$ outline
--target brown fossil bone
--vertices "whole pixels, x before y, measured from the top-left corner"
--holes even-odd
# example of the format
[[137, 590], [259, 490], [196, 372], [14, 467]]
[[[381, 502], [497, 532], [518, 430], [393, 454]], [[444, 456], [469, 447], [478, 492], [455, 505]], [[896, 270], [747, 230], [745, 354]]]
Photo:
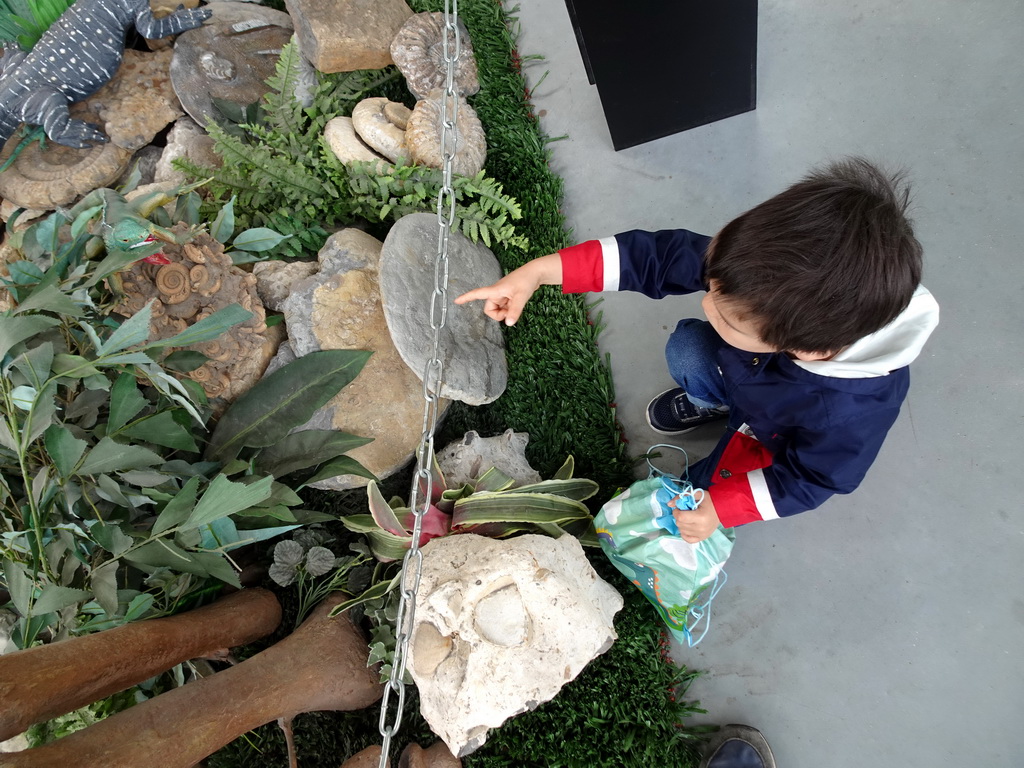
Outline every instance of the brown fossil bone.
[[18, 734], [29, 726], [76, 709], [143, 681], [183, 661], [251, 642], [272, 632], [280, 624], [281, 608], [276, 598], [269, 590], [254, 588], [234, 593], [210, 605], [171, 617], [131, 623], [107, 631], [19, 651], [0, 657], [0, 742]]
[[[438, 741], [428, 749], [424, 749], [417, 744], [411, 743], [404, 749], [399, 760], [398, 768], [462, 768], [462, 761], [451, 753], [443, 742]], [[373, 745], [348, 758], [339, 768], [377, 768], [380, 762], [381, 747], [377, 745]]]
[[383, 694], [376, 669], [366, 667], [367, 642], [346, 614], [332, 619], [326, 614], [347, 596], [336, 592], [321, 603], [304, 625], [279, 643], [233, 667], [155, 697], [74, 734], [45, 746], [0, 756], [0, 768], [50, 768], [68, 764], [80, 768], [109, 768], [113, 766], [159, 766], [163, 768], [189, 768], [227, 743], [258, 726], [280, 718], [289, 720], [297, 714], [311, 711], [360, 709], [375, 703]]

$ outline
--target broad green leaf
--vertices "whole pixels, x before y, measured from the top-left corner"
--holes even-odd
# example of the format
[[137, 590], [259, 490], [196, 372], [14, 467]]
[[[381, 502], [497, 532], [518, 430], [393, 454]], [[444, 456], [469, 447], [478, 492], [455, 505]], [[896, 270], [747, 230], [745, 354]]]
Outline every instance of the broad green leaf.
[[311, 477], [304, 482], [305, 487], [321, 481], [345, 475], [355, 475], [376, 481], [377, 477], [359, 462], [349, 456], [343, 456], [325, 464]]
[[169, 568], [176, 571], [202, 576], [208, 575], [206, 569], [192, 558], [191, 554], [182, 549], [172, 542], [162, 539], [156, 539], [144, 545], [125, 554], [124, 559], [143, 567], [143, 570], [162, 568]]
[[[243, 529], [273, 526], [275, 522], [295, 523], [299, 522], [294, 512], [284, 505], [279, 504], [271, 506], [253, 507], [235, 514], [236, 521]], [[333, 517], [325, 516], [325, 520], [335, 521]]]
[[384, 562], [388, 562], [402, 559], [411, 543], [411, 535], [402, 538], [381, 529], [377, 528], [366, 532], [372, 552], [376, 558]]
[[373, 520], [383, 529], [399, 537], [409, 536], [409, 532], [404, 528], [392, 509], [384, 498], [375, 482], [371, 481], [367, 487], [367, 492], [369, 507]]
[[160, 243], [151, 243], [139, 248], [135, 248], [130, 251], [110, 251], [96, 266], [91, 278], [81, 285], [85, 288], [92, 288], [116, 272], [120, 271], [138, 260], [157, 253], [164, 245]]
[[503, 472], [496, 467], [491, 467], [475, 482], [475, 490], [478, 492], [494, 492], [506, 490], [514, 484], [515, 480]]
[[118, 474], [124, 482], [139, 488], [153, 488], [162, 485], [171, 479], [168, 475], [158, 471], [148, 470], [140, 470], [136, 471], [128, 471]]
[[119, 564], [116, 559], [107, 561], [92, 569], [90, 577], [90, 584], [96, 600], [103, 609], [107, 616], [112, 618], [116, 616], [118, 611], [117, 582], [117, 571]]
[[16, 440], [9, 427], [5, 418], [0, 417], [0, 445], [11, 451], [17, 452], [19, 449]]
[[334, 617], [355, 606], [383, 597], [399, 585], [401, 577], [401, 573], [397, 573], [391, 580], [378, 582], [356, 597], [341, 603], [334, 607], [329, 613], [329, 617]]
[[141, 162], [137, 160], [133, 165], [127, 179], [118, 188], [118, 193], [124, 196], [135, 190], [141, 181], [142, 177], [142, 173], [140, 168]]
[[349, 514], [341, 517], [340, 522], [349, 530], [356, 533], [368, 533], [375, 530], [380, 530], [380, 526], [376, 522], [372, 516], [367, 514]]
[[39, 315], [13, 317], [0, 315], [0, 360], [4, 357], [14, 346], [48, 329], [60, 324], [59, 320], [50, 317]]
[[80, 306], [56, 285], [46, 284], [36, 289], [13, 310], [13, 314], [17, 315], [30, 311], [45, 311], [77, 318], [82, 316], [84, 312]]
[[260, 227], [242, 231], [232, 242], [233, 247], [250, 252], [262, 252], [274, 248], [284, 240], [290, 238], [292, 235], [283, 235], [269, 228]]
[[59, 474], [64, 478], [69, 477], [88, 446], [86, 442], [74, 437], [67, 428], [59, 424], [54, 424], [49, 426], [43, 435], [45, 449], [56, 467]]
[[138, 620], [144, 617], [147, 612], [151, 609], [155, 601], [154, 595], [148, 594], [140, 594], [133, 598], [127, 607], [124, 618], [126, 623]]
[[207, 549], [220, 549], [228, 551], [256, 542], [263, 541], [299, 528], [299, 524], [239, 530], [230, 518], [223, 518], [199, 529], [202, 536], [202, 546]]
[[508, 489], [507, 494], [542, 493], [551, 494], [570, 498], [579, 501], [583, 501], [593, 496], [599, 489], [599, 485], [594, 481], [583, 478], [573, 478], [566, 480], [559, 480], [555, 479]]
[[84, 590], [50, 584], [43, 587], [39, 596], [32, 605], [32, 614], [41, 615], [57, 611], [93, 597], [90, 592]]
[[117, 379], [111, 389], [107, 433], [112, 434], [120, 430], [149, 404], [145, 397], [139, 391], [135, 376], [123, 372]]
[[49, 377], [54, 360], [54, 348], [52, 342], [44, 342], [20, 355], [12, 362], [11, 366], [23, 375], [28, 382], [36, 389], [42, 388]]
[[211, 438], [207, 453], [207, 458], [217, 458], [225, 462], [235, 458], [243, 446], [264, 447], [272, 445], [283, 438], [293, 429], [303, 424], [357, 375], [372, 353], [366, 351], [350, 350], [331, 350], [310, 353], [284, 366], [258, 382], [232, 404], [221, 418]]
[[76, 239], [87, 230], [88, 225], [95, 216], [102, 211], [103, 205], [98, 205], [89, 208], [79, 214], [71, 226], [71, 234], [72, 240]]
[[277, 482], [272, 483], [272, 491], [270, 496], [264, 506], [268, 506], [280, 504], [290, 507], [298, 505], [302, 503], [301, 497], [285, 484]]
[[191, 191], [186, 194], [179, 196], [175, 208], [174, 220], [187, 223], [191, 227], [200, 223], [200, 213], [201, 199], [197, 193]]
[[580, 502], [560, 496], [537, 493], [521, 494], [499, 493], [473, 494], [455, 502], [452, 523], [452, 528], [485, 523], [563, 523], [590, 517], [587, 507]]
[[365, 438], [334, 430], [308, 430], [290, 434], [260, 452], [256, 460], [256, 466], [259, 471], [281, 477], [295, 471], [315, 466], [334, 459], [355, 448], [372, 442], [372, 438]]
[[12, 282], [17, 286], [32, 286], [40, 284], [44, 282], [46, 278], [46, 274], [35, 264], [29, 261], [21, 260], [19, 261], [9, 262], [7, 266], [9, 274], [7, 279]]
[[231, 304], [201, 320], [180, 333], [167, 339], [156, 340], [146, 346], [145, 349], [152, 349], [172, 347], [183, 347], [211, 340], [217, 338], [234, 325], [244, 322], [252, 317], [252, 313], [244, 309], [239, 304]]
[[12, 390], [10, 395], [13, 405], [23, 411], [30, 411], [35, 401], [37, 394], [37, 390], [31, 386], [24, 385], [16, 387]]
[[195, 452], [200, 451], [189, 431], [175, 420], [171, 411], [163, 411], [140, 420], [124, 430], [122, 434], [134, 439], [174, 449]]
[[556, 471], [552, 477], [555, 480], [567, 480], [572, 478], [574, 473], [574, 459], [572, 455], [569, 455], [561, 467]]
[[270, 496], [273, 479], [269, 476], [249, 485], [232, 482], [222, 475], [217, 475], [210, 484], [186, 521], [181, 526], [183, 530], [195, 528], [259, 504]]
[[33, 226], [36, 239], [46, 252], [52, 253], [58, 248], [58, 230], [65, 220], [61, 214], [55, 212]]
[[251, 252], [239, 249], [234, 249], [229, 252], [233, 266], [238, 266], [255, 263], [266, 260], [266, 257], [261, 257]]
[[96, 475], [132, 469], [138, 469], [158, 465], [164, 461], [162, 457], [150, 450], [139, 446], [126, 445], [118, 443], [108, 437], [104, 437], [91, 449], [75, 474], [82, 475]]
[[162, 360], [161, 364], [164, 368], [186, 373], [193, 371], [205, 364], [210, 358], [198, 351], [184, 349], [175, 351]]
[[153, 528], [153, 534], [158, 535], [184, 522], [192, 512], [196, 501], [198, 489], [202, 479], [200, 476], [192, 476], [185, 485], [164, 508], [155, 521]]
[[92, 526], [89, 531], [91, 536], [98, 544], [115, 557], [119, 557], [134, 544], [134, 540], [122, 531], [118, 525], [111, 523], [99, 523]]
[[57, 376], [66, 376], [72, 378], [82, 378], [97, 375], [101, 375], [101, 371], [93, 365], [91, 361], [79, 355], [62, 353], [55, 356], [52, 368], [53, 374]]
[[123, 322], [102, 345], [98, 351], [101, 356], [109, 356], [133, 346], [145, 343], [149, 336], [152, 311], [152, 299], [138, 312]]
[[191, 553], [193, 562], [202, 567], [207, 575], [220, 580], [236, 588], [241, 588], [237, 572], [224, 555], [217, 553]]
[[54, 421], [57, 411], [57, 405], [56, 401], [58, 386], [55, 380], [51, 380], [36, 396], [29, 416], [22, 428], [24, 445], [29, 445], [39, 438]]
[[5, 558], [3, 562], [3, 569], [7, 589], [10, 594], [13, 605], [21, 616], [28, 617], [30, 610], [30, 605], [34, 589], [32, 580], [27, 574], [23, 566], [14, 560]]
[[234, 195], [219, 211], [210, 228], [210, 234], [214, 239], [223, 244], [227, 244], [234, 232], [235, 226], [235, 220], [233, 207], [236, 197]]

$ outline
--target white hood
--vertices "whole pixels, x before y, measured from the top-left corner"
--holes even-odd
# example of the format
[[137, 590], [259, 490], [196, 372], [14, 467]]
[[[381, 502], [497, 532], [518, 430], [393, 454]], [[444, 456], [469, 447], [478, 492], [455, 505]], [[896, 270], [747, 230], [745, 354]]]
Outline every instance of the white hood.
[[882, 376], [908, 365], [917, 358], [924, 344], [939, 322], [939, 308], [937, 302], [925, 287], [919, 285], [907, 308], [888, 325], [850, 345], [830, 360], [820, 361], [793, 361], [798, 366], [819, 375], [841, 378], [866, 378]]

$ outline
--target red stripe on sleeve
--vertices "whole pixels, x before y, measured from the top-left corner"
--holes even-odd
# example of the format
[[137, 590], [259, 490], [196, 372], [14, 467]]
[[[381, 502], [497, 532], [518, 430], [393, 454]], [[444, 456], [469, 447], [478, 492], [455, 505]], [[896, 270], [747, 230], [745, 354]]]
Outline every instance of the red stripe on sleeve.
[[739, 475], [725, 480], [721, 480], [713, 485], [709, 492], [715, 506], [715, 510], [722, 525], [726, 527], [732, 527], [762, 520], [755, 504], [749, 483], [744, 475]]
[[726, 528], [762, 520], [763, 519], [757, 508], [746, 473], [769, 466], [773, 463], [771, 454], [758, 440], [738, 432], [731, 437], [715, 470], [714, 482], [709, 490], [720, 521]]
[[603, 290], [603, 257], [601, 245], [598, 240], [590, 240], [577, 245], [566, 248], [559, 251], [561, 259], [563, 274], [562, 279], [562, 293], [598, 292]]

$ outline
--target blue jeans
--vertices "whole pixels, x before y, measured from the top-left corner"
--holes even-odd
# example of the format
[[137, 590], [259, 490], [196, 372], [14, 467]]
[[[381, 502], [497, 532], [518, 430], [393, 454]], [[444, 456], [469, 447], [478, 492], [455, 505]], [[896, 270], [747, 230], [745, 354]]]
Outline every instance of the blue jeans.
[[686, 392], [689, 400], [699, 407], [712, 408], [728, 405], [723, 378], [716, 361], [716, 352], [727, 345], [708, 322], [692, 318], [681, 319], [666, 344], [666, 358], [670, 375]]
[[[669, 371], [674, 380], [686, 391], [688, 399], [696, 405], [708, 408], [714, 408], [729, 404], [722, 375], [716, 361], [716, 352], [727, 345], [708, 322], [692, 318], [687, 318], [680, 321], [666, 344], [666, 357]], [[713, 472], [728, 441], [728, 432], [709, 456], [689, 466], [688, 478], [697, 488], [708, 488], [714, 484]]]

